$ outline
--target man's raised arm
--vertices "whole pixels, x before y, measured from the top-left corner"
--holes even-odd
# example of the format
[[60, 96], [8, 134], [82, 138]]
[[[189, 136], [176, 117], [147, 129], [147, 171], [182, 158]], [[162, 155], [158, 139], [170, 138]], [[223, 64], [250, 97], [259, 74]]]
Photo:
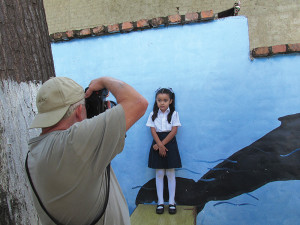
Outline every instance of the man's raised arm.
[[90, 96], [93, 91], [97, 91], [105, 88], [113, 94], [116, 99], [118, 104], [121, 104], [123, 108], [125, 113], [126, 125], [126, 131], [137, 121], [143, 116], [147, 108], [148, 104], [147, 100], [132, 87], [124, 82], [111, 77], [103, 77], [93, 80], [92, 80], [86, 93], [86, 98]]

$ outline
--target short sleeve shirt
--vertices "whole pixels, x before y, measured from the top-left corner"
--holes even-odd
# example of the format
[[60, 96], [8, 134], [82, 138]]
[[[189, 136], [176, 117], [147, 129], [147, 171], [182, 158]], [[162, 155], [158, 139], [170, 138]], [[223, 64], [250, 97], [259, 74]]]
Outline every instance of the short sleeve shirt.
[[[90, 224], [99, 214], [99, 209], [105, 197], [100, 188], [106, 183], [105, 173], [106, 167], [115, 156], [122, 151], [124, 145], [126, 128], [124, 111], [121, 105], [118, 105], [95, 117], [76, 123], [67, 130], [56, 131], [31, 139], [29, 143], [28, 165], [31, 177], [35, 187], [44, 205], [51, 215], [64, 224], [75, 224], [73, 225]], [[97, 224], [103, 224], [108, 225], [117, 224], [124, 225], [130, 224], [129, 212], [127, 204], [113, 170], [111, 168], [109, 200], [105, 214]], [[54, 224], [41, 208], [33, 193], [34, 202], [43, 225], [50, 224]]]
[[174, 111], [172, 115], [171, 122], [171, 123], [168, 122], [167, 117], [170, 111], [169, 107], [165, 112], [163, 112], [159, 109], [157, 117], [153, 122], [152, 119], [153, 112], [151, 112], [148, 118], [148, 120], [146, 124], [146, 126], [155, 128], [156, 132], [166, 132], [171, 131], [173, 126], [181, 126], [180, 119], [179, 121], [179, 116], [178, 112]]

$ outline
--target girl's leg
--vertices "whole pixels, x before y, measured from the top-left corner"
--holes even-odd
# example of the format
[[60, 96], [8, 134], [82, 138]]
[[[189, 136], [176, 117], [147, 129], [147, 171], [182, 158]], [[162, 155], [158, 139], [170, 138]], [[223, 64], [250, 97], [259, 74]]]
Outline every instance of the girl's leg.
[[163, 192], [164, 186], [164, 179], [165, 169], [156, 169], [156, 185], [158, 201], [158, 205], [163, 204], [164, 204]]
[[168, 180], [169, 197], [169, 203], [170, 205], [174, 205], [175, 203], [175, 196], [176, 182], [175, 173], [175, 169], [166, 169], [166, 173]]

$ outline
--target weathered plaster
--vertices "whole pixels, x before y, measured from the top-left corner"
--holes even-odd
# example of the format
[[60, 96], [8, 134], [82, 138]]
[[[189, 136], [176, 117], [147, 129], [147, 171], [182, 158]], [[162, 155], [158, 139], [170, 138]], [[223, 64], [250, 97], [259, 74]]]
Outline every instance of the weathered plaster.
[[2, 80], [2, 85], [0, 89], [0, 103], [0, 157], [1, 162], [0, 178], [1, 176], [0, 184], [1, 188], [0, 190], [1, 212], [0, 224], [37, 224], [38, 219], [33, 204], [29, 187], [26, 179], [26, 175], [24, 167], [25, 158], [28, 150], [27, 143], [30, 137], [38, 135], [38, 130], [28, 130], [30, 124], [36, 111], [35, 106], [35, 99], [38, 88], [41, 84], [36, 84], [32, 82], [26, 83], [20, 83], [10, 80]]

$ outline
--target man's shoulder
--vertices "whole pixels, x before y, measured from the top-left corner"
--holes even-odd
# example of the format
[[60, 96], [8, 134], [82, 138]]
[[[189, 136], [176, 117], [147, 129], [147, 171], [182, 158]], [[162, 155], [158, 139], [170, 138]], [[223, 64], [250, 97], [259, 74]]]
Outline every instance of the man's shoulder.
[[120, 117], [120, 116], [124, 115], [124, 120], [125, 118], [125, 113], [123, 108], [121, 104], [119, 104], [111, 108], [106, 110], [106, 111], [102, 113], [95, 117], [99, 117], [99, 116], [101, 117], [103, 115], [107, 115]]
[[28, 143], [29, 145], [40, 142], [41, 141], [45, 139], [49, 139], [50, 137], [50, 139], [54, 138], [54, 137], [56, 134], [64, 132], [66, 130], [56, 130], [58, 131], [53, 131], [46, 134], [41, 135], [34, 137], [30, 139], [29, 139]]
[[83, 123], [84, 121], [90, 124], [91, 125], [97, 123], [101, 123], [110, 122], [116, 120], [122, 121], [123, 119], [125, 122], [125, 113], [123, 108], [121, 104], [114, 106], [113, 108], [109, 109], [104, 112], [99, 114], [99, 115], [93, 117], [93, 118], [82, 121]]
[[113, 110], [111, 111], [116, 111], [120, 113], [125, 113], [122, 105], [120, 104], [119, 104], [115, 106], [108, 110], [108, 111]]

